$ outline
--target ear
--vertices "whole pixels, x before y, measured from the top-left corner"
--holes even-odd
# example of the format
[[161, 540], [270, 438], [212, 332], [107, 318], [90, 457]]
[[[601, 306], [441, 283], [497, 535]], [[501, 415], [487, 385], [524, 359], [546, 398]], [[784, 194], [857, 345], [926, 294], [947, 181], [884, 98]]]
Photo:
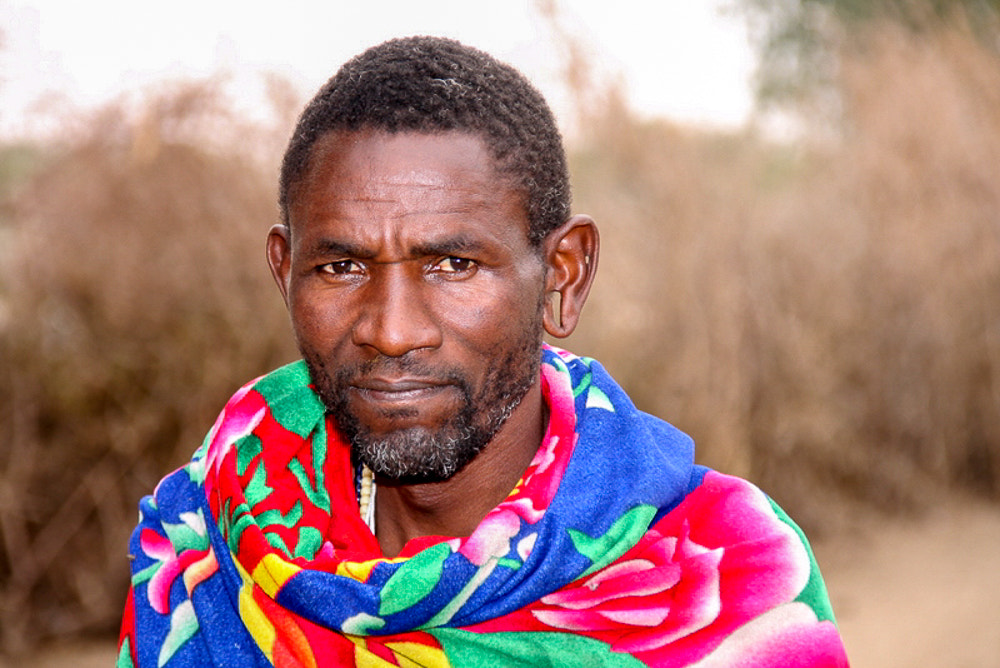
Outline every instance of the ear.
[[595, 222], [589, 216], [577, 215], [549, 234], [543, 242], [543, 247], [546, 264], [546, 300], [543, 323], [546, 331], [553, 337], [562, 338], [569, 336], [575, 329], [596, 273], [599, 253], [599, 235]]
[[288, 306], [289, 282], [291, 267], [291, 245], [289, 229], [285, 224], [275, 224], [269, 231], [266, 244], [267, 259], [272, 275], [287, 306]]

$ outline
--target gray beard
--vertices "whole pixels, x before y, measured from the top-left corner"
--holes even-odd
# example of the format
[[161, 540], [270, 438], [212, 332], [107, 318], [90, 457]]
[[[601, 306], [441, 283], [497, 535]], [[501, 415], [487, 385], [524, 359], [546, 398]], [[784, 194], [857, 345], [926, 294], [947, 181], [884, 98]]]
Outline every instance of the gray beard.
[[480, 424], [476, 424], [468, 394], [461, 411], [441, 428], [434, 430], [423, 427], [415, 427], [381, 435], [374, 435], [348, 413], [334, 412], [339, 425], [351, 444], [353, 457], [373, 471], [378, 476], [405, 483], [437, 482], [449, 479], [473, 460], [493, 438], [519, 404], [528, 388], [511, 388], [516, 392], [500, 404], [494, 404]]
[[[321, 359], [311, 351], [301, 350], [318, 394], [350, 445], [355, 463], [365, 465], [380, 477], [405, 484], [437, 482], [449, 479], [472, 461], [494, 437], [539, 377], [541, 325], [540, 321], [528, 329], [520, 342], [503, 357], [490, 365], [490, 372], [478, 395], [474, 395], [468, 381], [455, 371], [447, 377], [462, 393], [461, 409], [439, 428], [413, 427], [386, 434], [374, 434], [350, 410], [347, 397], [350, 380], [361, 372], [370, 372], [376, 369], [416, 370], [421, 366], [408, 357], [394, 358], [380, 357], [365, 363], [358, 369], [341, 369], [332, 377], [327, 372]], [[405, 417], [405, 409], [397, 415]]]

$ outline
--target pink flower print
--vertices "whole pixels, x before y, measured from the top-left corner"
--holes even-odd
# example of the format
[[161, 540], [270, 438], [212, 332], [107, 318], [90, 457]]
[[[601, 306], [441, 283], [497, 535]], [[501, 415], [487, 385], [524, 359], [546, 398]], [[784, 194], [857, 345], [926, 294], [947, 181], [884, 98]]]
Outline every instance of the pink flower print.
[[686, 533], [679, 537], [663, 536], [654, 531], [647, 534], [641, 542], [620, 560], [571, 586], [542, 598], [544, 608], [533, 611], [535, 618], [547, 625], [560, 629], [584, 632], [613, 632], [617, 639], [611, 644], [614, 650], [632, 653], [658, 647], [705, 627], [717, 617], [720, 608], [718, 567], [722, 557], [722, 549], [709, 549], [694, 542]]
[[510, 541], [520, 530], [520, 519], [516, 513], [504, 507], [507, 504], [502, 504], [489, 513], [472, 534], [460, 544], [459, 551], [471, 562], [477, 566], [483, 566], [492, 558], [502, 558], [510, 552]]
[[[540, 520], [555, 494], [578, 438], [575, 432], [575, 415], [572, 390], [568, 376], [549, 365], [542, 364], [542, 376], [545, 394], [550, 407], [549, 425], [541, 446], [513, 492], [500, 504], [490, 511], [471, 536], [461, 542], [457, 550], [477, 566], [482, 566], [491, 558], [502, 558], [510, 553], [510, 540], [520, 532], [522, 522], [533, 525]], [[519, 553], [530, 554], [530, 550], [520, 550]]]
[[[217, 571], [218, 566], [207, 536], [207, 529], [200, 514], [184, 513], [181, 517], [183, 524], [173, 526], [182, 528], [176, 532], [181, 539], [181, 544], [177, 545], [169, 538], [148, 527], [140, 532], [140, 546], [144, 554], [158, 562], [149, 568], [153, 572], [147, 583], [147, 595], [151, 608], [162, 614], [167, 614], [170, 610], [169, 600], [171, 587], [178, 576], [182, 576], [188, 595], [198, 585]], [[165, 527], [169, 533], [172, 529]]]
[[773, 609], [749, 622], [728, 637], [713, 651], [697, 664], [697, 668], [729, 668], [733, 666], [745, 666], [749, 668], [775, 668], [785, 666], [808, 666], [812, 668], [847, 668], [848, 662], [838, 630], [832, 622], [818, 620], [814, 611], [806, 603], [788, 603]]
[[145, 554], [161, 562], [160, 567], [149, 580], [147, 592], [149, 603], [156, 612], [167, 614], [170, 610], [169, 600], [170, 590], [176, 578], [186, 571], [188, 567], [199, 562], [202, 567], [197, 570], [198, 576], [188, 584], [191, 589], [214, 572], [217, 567], [214, 556], [209, 550], [182, 550], [178, 555], [169, 540], [150, 529], [145, 528], [140, 535], [140, 544]]
[[[264, 398], [251, 388], [256, 381], [252, 381], [239, 390], [229, 401], [211, 429], [207, 438], [208, 446], [203, 465], [206, 479], [206, 491], [210, 491], [223, 460], [238, 440], [252, 433], [264, 418], [267, 408]], [[213, 475], [206, 475], [210, 470]]]
[[792, 528], [779, 519], [765, 496], [757, 488], [737, 478], [709, 472], [700, 487], [650, 529], [639, 542], [614, 563], [541, 599], [531, 612], [535, 619], [547, 627], [580, 633], [609, 642], [613, 650], [631, 653], [651, 665], [687, 665], [703, 658], [731, 634], [750, 621], [794, 600], [808, 580], [811, 564], [804, 546]]
[[548, 364], [542, 364], [541, 369], [542, 381], [550, 411], [549, 424], [541, 447], [528, 470], [534, 468], [539, 473], [546, 473], [550, 484], [545, 491], [546, 507], [555, 493], [555, 488], [561, 480], [564, 471], [570, 460], [576, 440], [576, 417], [573, 392], [569, 375]]

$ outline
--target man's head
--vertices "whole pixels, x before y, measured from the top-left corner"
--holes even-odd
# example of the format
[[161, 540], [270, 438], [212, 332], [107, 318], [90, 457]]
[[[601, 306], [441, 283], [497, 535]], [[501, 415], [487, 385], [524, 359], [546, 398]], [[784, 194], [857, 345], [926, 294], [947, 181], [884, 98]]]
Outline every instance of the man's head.
[[391, 133], [412, 131], [426, 133], [456, 131], [473, 134], [483, 139], [500, 172], [522, 193], [529, 223], [529, 238], [536, 247], [546, 235], [569, 218], [570, 192], [564, 148], [555, 121], [544, 99], [521, 73], [485, 53], [451, 40], [432, 37], [412, 37], [388, 41], [353, 58], [320, 90], [302, 113], [284, 158], [280, 181], [280, 202], [284, 223], [288, 223], [288, 208], [300, 179], [307, 169], [316, 140], [332, 131], [382, 130]]
[[[531, 114], [511, 114], [519, 91], [537, 97], [520, 75], [483, 54], [450, 41], [421, 38], [387, 43], [349, 62], [307, 108], [289, 148], [282, 173], [283, 223], [270, 230], [267, 257], [291, 314], [298, 343], [322, 399], [352, 443], [355, 455], [380, 475], [407, 483], [445, 480], [466, 465], [499, 434], [526, 429], [522, 400], [531, 393], [536, 416], [540, 408], [538, 364], [543, 328], [556, 337], [568, 335], [574, 327], [596, 267], [597, 234], [589, 217], [568, 217], [563, 151], [549, 113], [540, 97], [529, 105], [548, 119], [549, 131], [537, 133], [526, 124]], [[549, 294], [559, 292], [556, 309], [546, 308]], [[532, 164], [543, 159], [554, 160], [555, 167]], [[345, 81], [350, 94], [340, 92], [338, 81]], [[533, 196], [550, 204], [532, 206]], [[450, 71], [454, 82], [440, 81]]]

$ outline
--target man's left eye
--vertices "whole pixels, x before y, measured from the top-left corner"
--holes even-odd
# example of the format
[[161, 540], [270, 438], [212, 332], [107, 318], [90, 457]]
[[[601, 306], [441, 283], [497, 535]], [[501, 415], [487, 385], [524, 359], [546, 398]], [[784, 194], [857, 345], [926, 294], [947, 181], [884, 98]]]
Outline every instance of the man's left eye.
[[469, 259], [451, 256], [440, 260], [435, 266], [436, 269], [444, 273], [461, 273], [469, 271], [475, 267], [475, 262]]

